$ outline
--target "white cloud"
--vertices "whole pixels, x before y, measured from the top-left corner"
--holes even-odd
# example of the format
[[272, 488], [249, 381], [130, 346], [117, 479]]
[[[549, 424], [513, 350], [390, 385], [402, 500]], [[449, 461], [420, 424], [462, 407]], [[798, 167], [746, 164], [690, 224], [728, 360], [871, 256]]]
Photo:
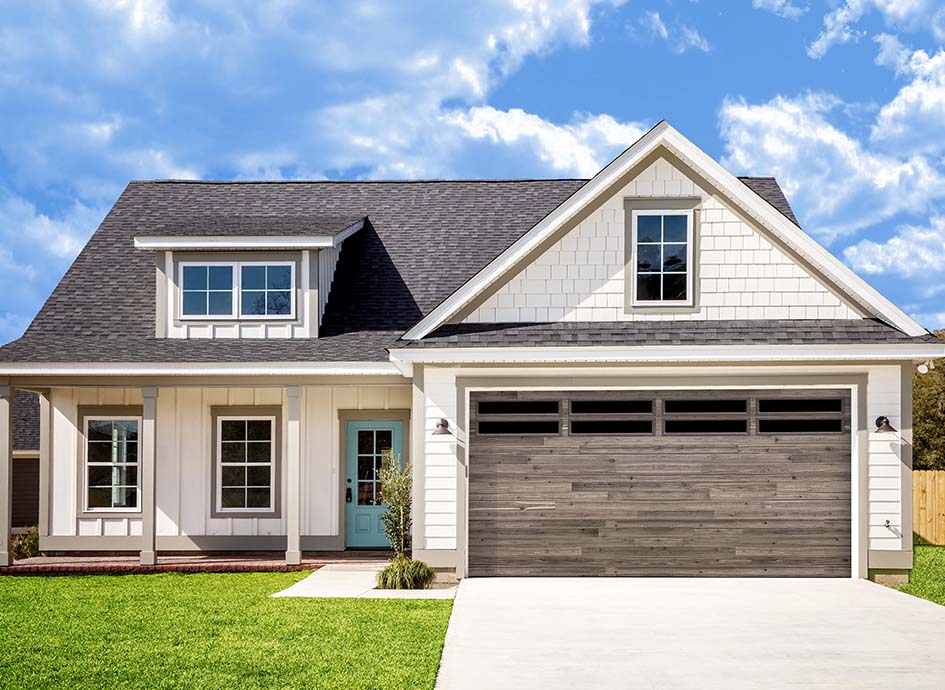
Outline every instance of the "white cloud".
[[790, 0], [752, 0], [752, 6], [757, 9], [763, 9], [783, 18], [795, 21], [799, 20], [809, 9], [807, 6], [797, 6]]
[[[3, 238], [5, 255], [0, 255], [0, 266], [9, 271], [14, 262], [9, 248], [29, 249], [34, 253], [70, 260], [74, 257], [104, 216], [103, 209], [89, 207], [77, 201], [64, 213], [54, 217], [41, 212], [31, 203], [20, 197], [8, 194], [0, 197], [0, 234]], [[20, 267], [29, 274], [32, 268], [26, 263]]]
[[820, 59], [834, 46], [857, 41], [866, 35], [866, 31], [857, 28], [857, 24], [867, 14], [874, 11], [880, 14], [886, 26], [907, 31], [929, 30], [937, 40], [945, 40], [945, 9], [938, 0], [846, 0], [824, 17], [822, 30], [814, 42], [808, 48], [808, 54], [811, 58]]
[[901, 89], [892, 100], [881, 108], [871, 132], [872, 141], [891, 149], [930, 154], [945, 152], [945, 49], [930, 55], [921, 49], [910, 54], [906, 48], [885, 38], [881, 43], [880, 58], [885, 62], [892, 61], [899, 74], [910, 76], [912, 80]]
[[131, 37], [137, 40], [145, 39], [158, 40], [169, 37], [173, 33], [174, 27], [169, 15], [165, 0], [94, 0], [92, 4], [103, 13], [116, 15], [122, 18]]
[[883, 33], [875, 36], [873, 40], [878, 44], [880, 48], [875, 59], [875, 64], [893, 69], [897, 74], [901, 74], [905, 72], [908, 66], [908, 62], [912, 52], [899, 40], [898, 36]]
[[595, 174], [621, 150], [631, 144], [646, 131], [644, 125], [637, 123], [621, 123], [608, 115], [578, 115], [571, 124], [557, 125], [517, 108], [506, 111], [498, 110], [490, 106], [480, 106], [467, 111], [453, 111], [444, 115], [444, 122], [455, 127], [469, 138], [522, 147], [557, 173], [590, 177]]
[[726, 99], [720, 113], [720, 126], [726, 149], [724, 163], [738, 173], [776, 175], [796, 208], [806, 229], [826, 241], [857, 232], [902, 212], [923, 212], [931, 200], [945, 196], [945, 178], [931, 162], [919, 155], [897, 156], [872, 149], [832, 124], [828, 118], [844, 104], [836, 98], [826, 94], [811, 93], [792, 99], [779, 96], [766, 103], [753, 105], [741, 100]]
[[[644, 11], [639, 20], [640, 25], [648, 36], [662, 40], [675, 54], [681, 54], [691, 49], [702, 51], [707, 53], [711, 51], [711, 46], [707, 39], [696, 30], [684, 24], [680, 25], [672, 30], [666, 25], [658, 11]], [[639, 34], [631, 27], [630, 32], [633, 37]]]
[[907, 278], [920, 277], [939, 282], [942, 274], [945, 270], [945, 216], [932, 217], [928, 227], [905, 226], [898, 228], [894, 236], [883, 242], [864, 240], [843, 250], [844, 260], [854, 269], [869, 274], [893, 274]]

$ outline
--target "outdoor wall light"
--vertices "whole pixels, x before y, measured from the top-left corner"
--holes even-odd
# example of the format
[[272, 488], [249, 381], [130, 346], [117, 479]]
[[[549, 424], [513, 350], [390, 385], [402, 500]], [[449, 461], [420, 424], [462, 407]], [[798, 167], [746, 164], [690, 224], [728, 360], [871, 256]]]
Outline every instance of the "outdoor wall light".
[[441, 418], [437, 423], [433, 435], [451, 435], [451, 431], [449, 429], [449, 422], [445, 418]]
[[884, 416], [880, 416], [875, 420], [876, 428], [876, 432], [881, 433], [892, 433], [897, 432], [895, 428], [891, 426], [888, 417]]

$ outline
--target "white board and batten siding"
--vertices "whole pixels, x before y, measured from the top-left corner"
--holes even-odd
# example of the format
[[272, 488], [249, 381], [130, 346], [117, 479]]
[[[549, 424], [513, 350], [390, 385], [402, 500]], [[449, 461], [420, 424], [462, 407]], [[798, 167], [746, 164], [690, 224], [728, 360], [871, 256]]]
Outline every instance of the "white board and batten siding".
[[[193, 388], [161, 388], [157, 400], [156, 481], [157, 503], [156, 530], [158, 536], [257, 536], [286, 534], [285, 510], [279, 518], [211, 518], [211, 464], [214, 454], [211, 444], [211, 406], [282, 405], [283, 435], [285, 439], [286, 403], [283, 388]], [[341, 426], [338, 410], [399, 410], [411, 408], [411, 390], [409, 384], [386, 386], [334, 386], [302, 387], [301, 431], [303, 500], [302, 509], [302, 536], [330, 536], [339, 535]], [[78, 406], [83, 405], [142, 405], [140, 389], [88, 389], [54, 388], [50, 394], [53, 411], [50, 522], [51, 536], [135, 536], [141, 533], [141, 519], [133, 518], [90, 517], [82, 515], [78, 501], [82, 459], [78, 451]], [[283, 468], [281, 497], [285, 496], [285, 472]]]
[[[664, 159], [658, 159], [483, 302], [463, 320], [470, 323], [584, 321], [780, 319], [859, 319], [862, 315], [752, 225]], [[627, 237], [624, 198], [698, 197], [703, 198], [696, 261], [698, 265], [698, 311], [627, 311], [624, 281]]]
[[[423, 482], [422, 532], [416, 547], [432, 551], [457, 549], [458, 477], [465, 457], [463, 447], [467, 430], [458, 426], [459, 415], [457, 408], [457, 376], [534, 377], [536, 388], [540, 388], [548, 377], [573, 376], [577, 387], [581, 376], [612, 376], [612, 387], [633, 386], [633, 376], [649, 377], [666, 375], [668, 385], [674, 385], [672, 375], [679, 375], [678, 369], [651, 368], [589, 371], [563, 368], [541, 370], [521, 368], [461, 370], [443, 367], [424, 368], [425, 432], [423, 467], [415, 480]], [[903, 464], [903, 447], [899, 434], [875, 433], [873, 422], [877, 416], [888, 416], [894, 428], [901, 429], [902, 376], [900, 366], [839, 366], [828, 369], [792, 365], [727, 367], [723, 375], [737, 377], [799, 375], [803, 376], [834, 375], [867, 375], [867, 424], [868, 434], [866, 495], [860, 497], [860, 509], [867, 524], [869, 550], [907, 551], [911, 549], [911, 516], [903, 510], [902, 478], [907, 469]], [[719, 376], [719, 369], [691, 368], [685, 379], [685, 387], [700, 388], [699, 376]], [[446, 418], [454, 435], [432, 435], [439, 418]], [[554, 390], [562, 389], [561, 385], [551, 385]]]

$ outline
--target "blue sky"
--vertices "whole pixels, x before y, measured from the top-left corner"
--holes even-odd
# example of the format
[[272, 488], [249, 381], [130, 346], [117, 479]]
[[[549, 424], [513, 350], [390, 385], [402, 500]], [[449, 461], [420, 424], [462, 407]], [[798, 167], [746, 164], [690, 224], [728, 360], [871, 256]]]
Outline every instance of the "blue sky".
[[805, 229], [929, 328], [945, 327], [945, 9], [939, 0], [518, 0], [466, 2], [347, 2], [220, 0], [75, 0], [24, 2], [0, 1], [0, 342], [18, 338], [130, 178], [254, 179], [329, 178], [555, 177], [591, 175], [650, 126], [665, 118], [737, 174], [777, 175]]

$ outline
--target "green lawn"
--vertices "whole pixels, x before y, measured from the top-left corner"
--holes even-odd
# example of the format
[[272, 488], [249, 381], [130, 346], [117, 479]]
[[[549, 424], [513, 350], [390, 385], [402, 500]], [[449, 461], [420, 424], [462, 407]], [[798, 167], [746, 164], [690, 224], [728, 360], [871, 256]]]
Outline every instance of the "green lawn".
[[214, 574], [71, 577], [0, 577], [0, 688], [107, 689], [218, 688], [230, 690], [260, 688], [305, 688], [311, 690], [377, 688], [433, 688], [452, 602], [424, 600], [364, 600], [270, 599], [269, 595], [298, 581], [308, 573], [253, 573], [245, 574]]
[[935, 602], [945, 606], [945, 546], [925, 546], [915, 545], [914, 550], [914, 569], [912, 570], [909, 584], [896, 587], [900, 591]]

